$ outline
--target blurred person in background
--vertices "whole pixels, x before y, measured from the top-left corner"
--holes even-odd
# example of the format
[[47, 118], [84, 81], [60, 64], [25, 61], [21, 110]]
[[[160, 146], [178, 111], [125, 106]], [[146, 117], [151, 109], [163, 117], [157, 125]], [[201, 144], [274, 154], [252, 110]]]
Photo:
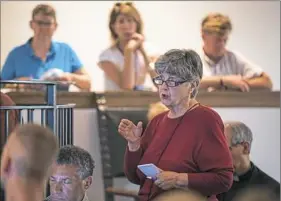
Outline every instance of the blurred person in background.
[[270, 190], [271, 194], [279, 198], [280, 196], [280, 183], [271, 177], [261, 170], [251, 161], [250, 157], [251, 147], [252, 147], [253, 135], [251, 129], [245, 124], [241, 122], [237, 121], [230, 121], [224, 122], [225, 128], [225, 133], [227, 140], [228, 145], [231, 153], [234, 167], [234, 180], [232, 185], [229, 191], [223, 193], [217, 196], [220, 201], [232, 201], [235, 196], [240, 192], [247, 188], [253, 187], [257, 187]]
[[[104, 73], [105, 77], [105, 91], [135, 90], [151, 90], [153, 86], [151, 79], [156, 76], [153, 64], [157, 57], [157, 54], [152, 46], [146, 42], [143, 33], [143, 22], [140, 13], [132, 2], [119, 2], [115, 3], [110, 13], [109, 28], [112, 41], [112, 45], [101, 53], [98, 60], [98, 65]], [[149, 82], [151, 83], [149, 87]]]
[[164, 193], [156, 197], [153, 201], [206, 201], [207, 199], [207, 198], [194, 191], [188, 190], [184, 190], [176, 189]]
[[1, 181], [4, 185], [6, 201], [37, 201], [42, 200], [46, 187], [46, 182], [49, 176], [52, 164], [56, 157], [58, 146], [57, 140], [54, 134], [50, 129], [34, 124], [24, 124], [16, 127], [9, 137], [4, 147], [1, 159]]
[[[48, 78], [48, 79], [56, 81], [62, 81], [74, 83], [79, 88], [85, 90], [90, 90], [91, 86], [91, 80], [77, 55], [71, 47], [67, 43], [56, 42], [52, 40], [54, 34], [58, 26], [56, 12], [52, 6], [45, 4], [39, 4], [32, 10], [32, 18], [29, 24], [34, 33], [34, 35], [24, 44], [16, 47], [9, 53], [2, 69], [1, 76], [3, 80], [22, 80], [43, 79], [45, 73], [53, 69], [61, 73]], [[7, 85], [7, 87], [14, 87], [11, 85]], [[21, 85], [24, 87], [29, 85]]]
[[252, 89], [272, 89], [272, 82], [269, 76], [264, 72], [262, 68], [252, 63], [239, 53], [228, 49], [226, 47], [232, 28], [232, 23], [229, 17], [220, 13], [209, 13], [203, 20], [201, 24], [201, 34], [203, 42], [203, 48], [199, 51], [203, 64], [203, 77], [200, 86], [202, 89], [215, 90], [236, 89], [243, 92], [249, 91]]

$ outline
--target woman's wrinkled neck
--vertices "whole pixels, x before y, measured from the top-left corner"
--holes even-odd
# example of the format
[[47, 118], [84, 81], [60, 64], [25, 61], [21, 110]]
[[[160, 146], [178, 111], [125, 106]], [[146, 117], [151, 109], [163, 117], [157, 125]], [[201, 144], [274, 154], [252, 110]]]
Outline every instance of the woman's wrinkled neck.
[[172, 106], [169, 108], [170, 110], [168, 114], [168, 117], [171, 118], [177, 118], [184, 115], [188, 110], [192, 109], [193, 106], [197, 103], [198, 103], [195, 99], [185, 98], [180, 102], [180, 103], [174, 106]]

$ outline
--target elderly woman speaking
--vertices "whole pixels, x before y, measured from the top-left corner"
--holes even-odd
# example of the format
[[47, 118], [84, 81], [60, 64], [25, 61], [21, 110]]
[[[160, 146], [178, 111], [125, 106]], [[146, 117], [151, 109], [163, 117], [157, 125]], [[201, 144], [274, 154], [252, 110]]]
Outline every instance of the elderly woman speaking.
[[[167, 52], [159, 58], [155, 64], [155, 68], [158, 76], [153, 79], [154, 83], [159, 87], [159, 95], [162, 103], [170, 109], [158, 115], [151, 120], [143, 133], [142, 130], [142, 121], [136, 125], [128, 119], [122, 119], [118, 129], [120, 134], [129, 142], [125, 154], [125, 173], [129, 181], [140, 185], [139, 195], [140, 201], [146, 201], [151, 200], [164, 191], [176, 188], [181, 188], [194, 190], [209, 198], [208, 201], [216, 201], [216, 194], [228, 191], [232, 184], [233, 178], [233, 166], [231, 156], [224, 134], [224, 126], [221, 118], [214, 110], [202, 105], [195, 100], [202, 74], [202, 63], [198, 54], [192, 50], [182, 50], [174, 49]], [[139, 170], [138, 165], [151, 163], [158, 167], [159, 171], [155, 178], [148, 177]]]

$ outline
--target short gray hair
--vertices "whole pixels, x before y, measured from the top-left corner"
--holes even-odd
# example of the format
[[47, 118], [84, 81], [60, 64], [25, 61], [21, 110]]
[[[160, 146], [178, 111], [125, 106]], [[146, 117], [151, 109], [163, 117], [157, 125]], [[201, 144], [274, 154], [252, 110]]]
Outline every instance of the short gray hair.
[[196, 94], [197, 96], [200, 80], [202, 79], [203, 71], [202, 62], [199, 55], [194, 51], [190, 49], [171, 49], [163, 55], [161, 55], [158, 59], [155, 64], [155, 69], [157, 73], [158, 74], [167, 73], [175, 76], [187, 81], [192, 84], [195, 89], [194, 90], [191, 95], [191, 98], [195, 98]]
[[251, 129], [245, 124], [241, 122], [237, 121], [226, 121], [228, 122], [224, 122], [225, 129], [226, 128], [230, 128], [232, 134], [232, 138], [231, 141], [232, 145], [235, 145], [239, 144], [243, 142], [245, 142], [249, 143], [249, 146], [251, 150], [251, 146], [253, 139], [253, 135]]
[[93, 159], [89, 152], [77, 146], [72, 145], [68, 145], [61, 148], [60, 148], [58, 156], [56, 161], [58, 165], [70, 165], [77, 166], [78, 168], [78, 173], [80, 177], [80, 178], [84, 179], [88, 177], [93, 175], [93, 171], [95, 167], [95, 164]]

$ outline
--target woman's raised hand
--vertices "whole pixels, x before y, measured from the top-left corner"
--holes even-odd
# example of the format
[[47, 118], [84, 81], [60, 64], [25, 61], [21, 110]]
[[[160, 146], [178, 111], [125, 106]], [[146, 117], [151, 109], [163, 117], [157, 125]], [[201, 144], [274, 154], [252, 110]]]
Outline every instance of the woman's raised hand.
[[118, 129], [118, 131], [120, 134], [122, 136], [128, 141], [129, 145], [133, 145], [135, 147], [139, 148], [140, 144], [140, 141], [142, 133], [143, 128], [142, 127], [142, 122], [138, 122], [138, 124], [136, 125], [131, 121], [127, 119], [122, 119], [120, 122]]

